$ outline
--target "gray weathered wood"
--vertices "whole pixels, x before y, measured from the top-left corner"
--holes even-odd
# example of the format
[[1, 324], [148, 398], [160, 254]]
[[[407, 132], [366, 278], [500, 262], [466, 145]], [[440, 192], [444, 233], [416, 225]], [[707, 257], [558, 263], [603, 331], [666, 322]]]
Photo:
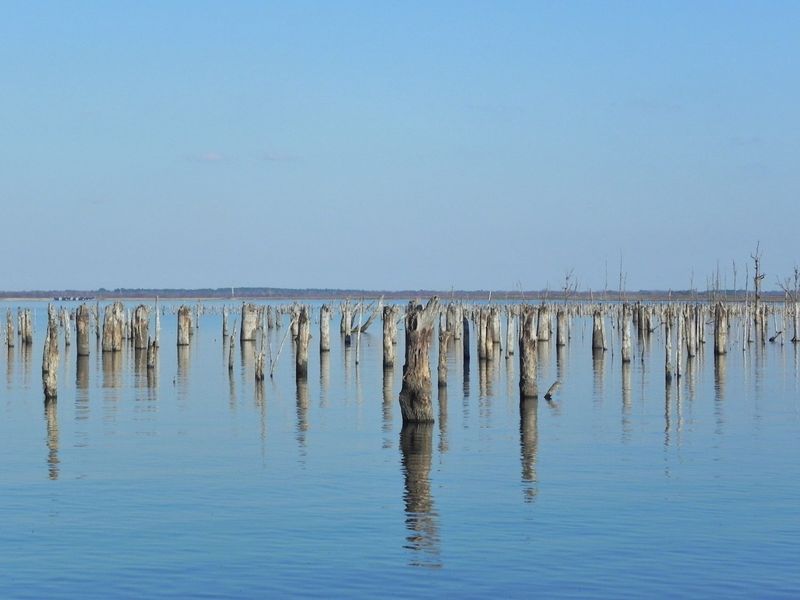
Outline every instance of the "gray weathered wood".
[[403, 423], [426, 422], [435, 420], [431, 399], [431, 378], [429, 360], [429, 353], [433, 329], [438, 317], [438, 297], [432, 297], [424, 308], [419, 304], [412, 302], [407, 307], [405, 319], [405, 363], [403, 369], [403, 380], [399, 400]]

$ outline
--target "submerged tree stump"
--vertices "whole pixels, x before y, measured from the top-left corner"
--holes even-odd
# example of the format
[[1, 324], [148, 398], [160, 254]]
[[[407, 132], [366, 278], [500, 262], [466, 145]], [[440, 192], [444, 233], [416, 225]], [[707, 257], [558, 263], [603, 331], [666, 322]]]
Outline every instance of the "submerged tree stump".
[[382, 313], [382, 322], [383, 328], [382, 332], [383, 354], [383, 367], [390, 367], [394, 365], [395, 359], [395, 350], [397, 330], [396, 324], [397, 312], [397, 307], [392, 305], [383, 306]]
[[726, 309], [723, 303], [719, 302], [715, 305], [714, 320], [714, 354], [718, 356], [726, 354], [727, 349], [728, 322]]
[[14, 339], [15, 337], [15, 332], [14, 321], [10, 307], [7, 311], [7, 347], [14, 347], [15, 343]]
[[622, 317], [621, 330], [622, 338], [621, 347], [622, 363], [630, 363], [632, 359], [631, 334], [631, 308], [627, 303], [622, 306]]
[[451, 334], [447, 330], [446, 323], [444, 326], [440, 319], [438, 340], [439, 344], [438, 353], [437, 375], [438, 387], [447, 387], [447, 355], [448, 341]]
[[566, 346], [568, 339], [568, 325], [566, 312], [564, 308], [558, 308], [556, 315], [556, 346], [561, 347]]
[[134, 348], [137, 350], [143, 350], [148, 348], [149, 342], [149, 308], [142, 303], [135, 310], [133, 314], [133, 334]]
[[546, 342], [550, 340], [551, 332], [551, 326], [549, 310], [546, 305], [541, 305], [538, 310], [537, 338], [537, 342], [542, 341]]
[[81, 304], [76, 311], [76, 324], [77, 356], [88, 356], [90, 352], [90, 344], [89, 340], [90, 328], [90, 311], [86, 304]]
[[191, 332], [191, 308], [185, 305], [179, 306], [177, 317], [177, 346], [187, 346], [190, 344]]
[[405, 319], [405, 363], [403, 369], [403, 380], [399, 400], [403, 423], [431, 422], [435, 419], [431, 399], [431, 377], [429, 361], [429, 353], [433, 329], [437, 321], [439, 304], [438, 297], [432, 297], [424, 308], [419, 304], [410, 302], [407, 308]]
[[256, 333], [258, 326], [258, 312], [255, 305], [247, 303], [243, 303], [241, 313], [240, 342], [251, 341], [256, 341]]
[[605, 330], [602, 312], [597, 308], [593, 313], [592, 349], [593, 351], [598, 350], [606, 350]]
[[331, 309], [327, 304], [323, 304], [320, 309], [320, 352], [329, 352], [331, 348], [330, 335], [330, 329]]
[[46, 401], [55, 400], [57, 397], [57, 375], [59, 363], [58, 320], [56, 309], [51, 304], [48, 308], [48, 328], [43, 350], [42, 376], [44, 396]]
[[310, 326], [307, 307], [303, 306], [299, 310], [296, 318], [297, 324], [296, 362], [296, 378], [301, 379], [307, 377], [308, 369], [308, 347], [310, 335]]
[[537, 356], [536, 347], [537, 343], [536, 308], [529, 306], [524, 306], [520, 315], [519, 349], [520, 375], [519, 385], [521, 399], [538, 397], [537, 376]]
[[117, 352], [122, 350], [124, 331], [124, 308], [121, 302], [117, 301], [112, 304], [105, 307], [102, 336], [102, 352]]

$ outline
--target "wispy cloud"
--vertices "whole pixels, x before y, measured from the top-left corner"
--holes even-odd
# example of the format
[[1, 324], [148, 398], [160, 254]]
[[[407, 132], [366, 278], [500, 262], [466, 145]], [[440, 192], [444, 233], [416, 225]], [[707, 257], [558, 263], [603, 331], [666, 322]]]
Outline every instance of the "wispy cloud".
[[203, 162], [208, 162], [212, 163], [221, 162], [225, 160], [225, 156], [218, 152], [211, 151], [198, 154], [194, 157], [196, 161]]
[[280, 152], [268, 151], [261, 154], [261, 159], [270, 162], [293, 162], [299, 160], [298, 156], [288, 154]]

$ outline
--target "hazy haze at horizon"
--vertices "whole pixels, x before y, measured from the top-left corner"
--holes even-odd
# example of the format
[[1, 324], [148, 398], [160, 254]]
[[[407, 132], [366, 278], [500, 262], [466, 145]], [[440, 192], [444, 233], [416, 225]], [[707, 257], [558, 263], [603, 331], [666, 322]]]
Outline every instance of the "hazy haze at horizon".
[[2, 289], [186, 288], [240, 286], [385, 289], [557, 289], [570, 268], [582, 289], [616, 288], [621, 259], [628, 289], [686, 289], [703, 288], [718, 263], [729, 287], [735, 259], [741, 288], [750, 252], [760, 240], [768, 290], [800, 260], [795, 238], [800, 211], [800, 69], [799, 4], [787, 3], [439, 3], [105, 3], [7, 2], [0, 25], [0, 46], [6, 59], [0, 71], [0, 168]]

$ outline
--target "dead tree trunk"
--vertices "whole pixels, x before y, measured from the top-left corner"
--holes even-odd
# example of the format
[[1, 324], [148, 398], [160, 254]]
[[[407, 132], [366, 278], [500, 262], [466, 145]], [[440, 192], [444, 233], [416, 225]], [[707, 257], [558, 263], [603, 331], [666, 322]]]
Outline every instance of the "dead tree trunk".
[[720, 302], [715, 306], [714, 321], [714, 354], [718, 356], [726, 354], [727, 350], [727, 341], [728, 327], [726, 309], [724, 305]]
[[149, 342], [149, 308], [143, 304], [135, 309], [133, 316], [133, 328], [134, 348], [137, 350], [144, 350], [148, 348]]
[[551, 328], [549, 309], [544, 304], [538, 308], [537, 340], [537, 344], [541, 340], [546, 342], [550, 340]]
[[88, 356], [90, 352], [89, 332], [90, 328], [90, 312], [88, 308], [84, 303], [76, 310], [76, 326], [77, 348], [77, 356]]
[[396, 312], [395, 307], [391, 305], [383, 306], [382, 320], [383, 330], [382, 343], [383, 341], [383, 367], [391, 367], [394, 365], [395, 355], [396, 322], [395, 324]]
[[562, 347], [567, 344], [568, 336], [567, 314], [564, 308], [558, 308], [556, 319], [556, 334], [557, 332], [556, 346]]
[[147, 360], [147, 369], [151, 370], [155, 369], [157, 348], [158, 347], [154, 339], [152, 342], [148, 337], [147, 354], [146, 356]]
[[631, 362], [632, 356], [630, 323], [631, 317], [631, 311], [630, 307], [627, 303], [622, 306], [622, 333], [621, 354], [623, 363], [627, 363]]
[[15, 344], [15, 332], [14, 321], [10, 307], [7, 311], [7, 347], [12, 348]]
[[228, 309], [225, 305], [222, 312], [222, 332], [223, 338], [228, 336], [229, 334], [228, 313]]
[[515, 336], [514, 337], [515, 329], [515, 324], [514, 311], [512, 307], [508, 307], [506, 314], [507, 318], [506, 339], [506, 357], [508, 358], [514, 354]]
[[438, 316], [438, 297], [433, 297], [424, 308], [420, 304], [409, 303], [405, 319], [405, 335], [406, 341], [402, 388], [399, 397], [403, 423], [424, 422], [432, 422], [434, 418], [431, 396], [431, 378], [429, 362], [429, 352], [433, 329]]
[[537, 343], [536, 332], [536, 308], [529, 306], [524, 306], [520, 315], [519, 348], [520, 374], [519, 386], [521, 400], [538, 397], [537, 376], [537, 356], [536, 347]]
[[296, 379], [303, 379], [307, 377], [308, 367], [308, 347], [310, 335], [310, 326], [307, 307], [303, 306], [299, 311], [296, 319], [297, 325], [296, 360]]
[[447, 355], [448, 341], [451, 334], [447, 330], [446, 325], [443, 327], [440, 319], [439, 328], [439, 335], [438, 339], [439, 343], [439, 347], [437, 371], [437, 375], [438, 387], [447, 387]]
[[258, 312], [256, 308], [253, 304], [244, 304], [243, 302], [241, 314], [240, 342], [251, 341], [255, 341], [258, 324]]
[[606, 349], [605, 330], [603, 323], [603, 318], [602, 313], [599, 309], [595, 309], [593, 313], [592, 349], [593, 351]]
[[330, 342], [330, 328], [331, 310], [329, 306], [325, 304], [323, 304], [320, 309], [320, 352], [329, 352], [331, 347]]
[[51, 305], [48, 308], [48, 329], [43, 351], [42, 378], [45, 401], [55, 400], [57, 397], [57, 375], [59, 363], [58, 324], [56, 309]]
[[65, 348], [70, 347], [71, 345], [71, 324], [70, 313], [66, 308], [62, 308], [61, 314], [61, 318], [64, 329], [65, 339]]
[[121, 351], [123, 346], [124, 308], [121, 302], [115, 302], [105, 307], [102, 337], [102, 352], [116, 352]]
[[181, 305], [178, 310], [177, 321], [178, 319], [177, 328], [177, 346], [188, 346], [190, 342], [191, 320], [191, 310], [189, 306]]

